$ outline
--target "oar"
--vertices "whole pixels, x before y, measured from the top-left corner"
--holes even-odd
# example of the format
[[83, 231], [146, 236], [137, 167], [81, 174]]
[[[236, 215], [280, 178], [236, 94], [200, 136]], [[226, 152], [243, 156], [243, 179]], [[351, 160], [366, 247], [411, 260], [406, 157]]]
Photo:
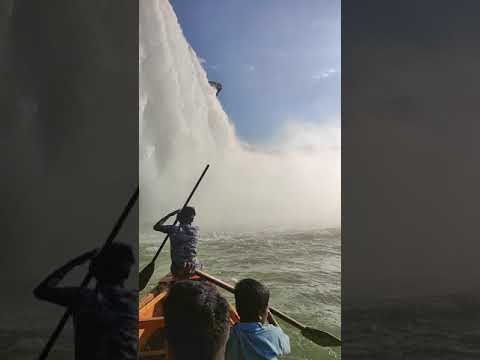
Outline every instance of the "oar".
[[[167, 234], [163, 242], [157, 251], [155, 255], [151, 261], [139, 274], [139, 290], [142, 291], [147, 285], [154, 271], [155, 267], [155, 262], [157, 258], [162, 250], [166, 242], [169, 237], [169, 234]], [[183, 206], [182, 210], [187, 206], [189, 202], [196, 190], [208, 169], [210, 165], [207, 164], [200, 177], [194, 187]], [[176, 225], [178, 218], [177, 218], [173, 225]]]
[[[270, 307], [270, 311], [279, 318], [283, 320], [293, 326], [299, 329], [304, 337], [321, 346], [328, 347], [332, 347], [341, 346], [341, 340], [328, 332], [309, 327], [299, 322], [274, 308]], [[224, 289], [234, 294], [234, 287], [204, 272], [197, 270], [196, 274], [203, 278]]]
[[[116, 223], [108, 237], [100, 252], [104, 251], [113, 241], [121, 228], [129, 213], [135, 204], [138, 198], [139, 191], [138, 187], [137, 187]], [[50, 351], [64, 327], [69, 318], [71, 314], [70, 309], [67, 309], [64, 314], [57, 326], [50, 337], [47, 343], [40, 354], [38, 358], [40, 360], [44, 360], [47, 358]], [[93, 276], [88, 272], [81, 284], [81, 287], [86, 287], [90, 281]]]

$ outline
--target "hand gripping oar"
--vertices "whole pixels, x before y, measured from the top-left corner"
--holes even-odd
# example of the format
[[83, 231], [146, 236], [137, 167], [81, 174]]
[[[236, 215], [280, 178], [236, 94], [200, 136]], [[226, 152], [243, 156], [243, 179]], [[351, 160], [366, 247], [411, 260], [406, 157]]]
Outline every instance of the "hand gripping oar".
[[[121, 228], [129, 213], [135, 204], [138, 198], [139, 191], [138, 186], [126, 206], [111, 232], [105, 243], [100, 251], [101, 252], [111, 244], [115, 238]], [[67, 309], [64, 314], [57, 326], [53, 332], [38, 358], [40, 360], [44, 360], [47, 358], [50, 351], [64, 327], [69, 318], [71, 314], [70, 309]], [[90, 281], [92, 277], [91, 273], [87, 273], [81, 284], [81, 287], [86, 287]]]
[[[155, 267], [155, 262], [157, 258], [162, 250], [166, 242], [169, 237], [169, 234], [167, 234], [163, 242], [157, 251], [155, 255], [149, 264], [140, 272], [139, 277], [139, 291], [142, 291], [147, 285], [154, 271]], [[208, 169], [210, 165], [207, 164], [200, 177], [194, 187], [183, 206], [182, 210], [187, 206], [189, 202], [196, 190]], [[176, 225], [178, 218], [177, 218], [173, 225]]]
[[[341, 340], [333, 335], [327, 332], [313, 328], [307, 326], [299, 322], [274, 308], [269, 307], [271, 313], [293, 326], [299, 329], [304, 337], [321, 346], [328, 347], [332, 347], [341, 346]], [[204, 272], [197, 270], [196, 274], [203, 278], [224, 289], [234, 294], [234, 288], [230, 285]]]

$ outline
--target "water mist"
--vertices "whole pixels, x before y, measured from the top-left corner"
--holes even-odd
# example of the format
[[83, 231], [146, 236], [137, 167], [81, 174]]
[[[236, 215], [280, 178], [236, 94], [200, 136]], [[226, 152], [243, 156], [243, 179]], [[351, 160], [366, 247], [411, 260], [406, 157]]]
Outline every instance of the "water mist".
[[191, 202], [197, 209], [197, 222], [203, 227], [210, 229], [261, 229], [269, 227], [295, 228], [340, 226], [340, 130], [292, 120], [287, 126], [276, 130], [268, 141], [260, 145], [247, 144], [236, 136], [234, 127], [215, 95], [215, 90], [209, 85], [206, 73], [194, 51], [186, 41], [172, 7], [164, 0], [140, 2], [140, 85], [139, 89], [140, 153], [140, 224], [151, 224], [167, 212], [181, 206], [205, 165], [210, 162], [211, 167]]

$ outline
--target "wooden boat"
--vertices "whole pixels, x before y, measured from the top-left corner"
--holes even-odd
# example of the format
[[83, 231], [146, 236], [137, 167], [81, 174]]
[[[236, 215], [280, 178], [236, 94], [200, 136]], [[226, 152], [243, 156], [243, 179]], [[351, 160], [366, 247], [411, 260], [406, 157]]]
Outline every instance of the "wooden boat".
[[[161, 279], [153, 290], [151, 290], [148, 294], [141, 298], [139, 305], [139, 349], [140, 359], [161, 359], [163, 360], [168, 359], [167, 345], [165, 339], [165, 324], [163, 314], [163, 304], [168, 292], [169, 287], [176, 280], [169, 274]], [[233, 306], [229, 303], [230, 311], [230, 323], [232, 325], [239, 321], [238, 314]], [[195, 274], [190, 280], [206, 281]]]
[[[140, 359], [157, 359], [168, 360], [168, 355], [167, 346], [165, 338], [165, 324], [163, 314], [163, 304], [168, 292], [169, 287], [175, 280], [169, 273], [159, 281], [156, 287], [152, 290], [140, 300], [139, 309], [139, 349]], [[302, 335], [306, 338], [321, 346], [334, 347], [341, 346], [341, 340], [337, 337], [325, 331], [319, 330], [305, 325], [290, 317], [277, 309], [270, 307], [268, 315], [268, 323], [279, 326], [273, 314], [287, 323], [300, 330]], [[190, 278], [191, 280], [202, 281], [207, 281], [231, 293], [235, 290], [232, 286], [202, 271], [197, 270], [195, 275]], [[232, 326], [240, 320], [235, 308], [229, 303], [230, 326]]]

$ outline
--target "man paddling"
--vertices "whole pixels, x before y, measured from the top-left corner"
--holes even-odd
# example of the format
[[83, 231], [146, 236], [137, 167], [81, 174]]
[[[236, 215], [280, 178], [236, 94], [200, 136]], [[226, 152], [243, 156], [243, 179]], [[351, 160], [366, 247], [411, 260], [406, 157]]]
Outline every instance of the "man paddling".
[[[40, 283], [34, 291], [34, 295], [38, 298], [61, 306], [68, 307], [73, 315], [75, 338], [75, 360], [103, 360], [107, 359], [126, 360], [137, 360], [138, 310], [138, 293], [124, 289], [124, 281], [128, 278], [131, 267], [134, 262], [134, 256], [130, 246], [120, 243], [113, 243], [97, 256], [95, 250], [82, 254], [56, 270]], [[63, 287], [58, 285], [63, 278], [74, 268], [85, 263], [91, 259], [90, 272], [97, 281], [97, 285], [94, 289], [78, 287]]]
[[[178, 278], [187, 278], [193, 274], [195, 270], [201, 268], [201, 264], [198, 259], [197, 254], [197, 247], [199, 230], [197, 226], [192, 225], [196, 213], [193, 207], [188, 206], [180, 210], [176, 210], [168, 214], [161, 219], [154, 225], [153, 229], [165, 233], [169, 235], [171, 247], [171, 273]], [[167, 220], [176, 214], [179, 225], [163, 225]]]

